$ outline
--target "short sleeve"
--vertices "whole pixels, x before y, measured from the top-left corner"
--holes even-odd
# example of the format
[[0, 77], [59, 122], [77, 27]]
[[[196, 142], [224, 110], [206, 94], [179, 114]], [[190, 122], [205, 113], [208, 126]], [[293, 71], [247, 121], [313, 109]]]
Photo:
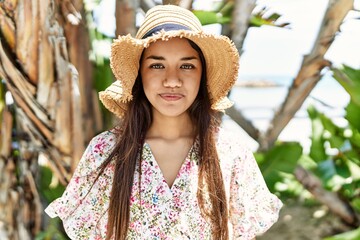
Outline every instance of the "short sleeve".
[[59, 216], [61, 220], [62, 219], [66, 219], [76, 207], [80, 204], [82, 199], [86, 195], [90, 188], [93, 179], [92, 174], [90, 174], [92, 167], [91, 166], [94, 160], [92, 153], [92, 144], [90, 143], [83, 154], [75, 171], [73, 175], [62, 196], [51, 203], [44, 211], [52, 218]]
[[233, 233], [234, 239], [248, 240], [252, 239], [268, 230], [278, 219], [279, 212], [282, 206], [282, 202], [274, 195], [269, 191], [257, 164], [251, 151], [245, 148], [240, 150], [238, 156], [233, 163], [230, 190], [230, 218], [233, 228]]
[[107, 157], [114, 146], [115, 139], [114, 134], [108, 131], [101, 134], [93, 138], [87, 147], [73, 175], [62, 196], [51, 203], [44, 211], [52, 218], [59, 217], [62, 221], [66, 232], [71, 239], [97, 239], [95, 236], [99, 237], [106, 229], [95, 229], [99, 226], [99, 222], [102, 218], [107, 210], [112, 181], [112, 164], [109, 165], [95, 183], [94, 182], [97, 176], [98, 168]]

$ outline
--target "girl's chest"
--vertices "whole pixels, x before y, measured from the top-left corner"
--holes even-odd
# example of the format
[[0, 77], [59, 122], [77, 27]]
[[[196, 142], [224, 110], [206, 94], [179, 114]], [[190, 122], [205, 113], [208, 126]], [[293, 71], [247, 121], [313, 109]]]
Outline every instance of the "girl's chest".
[[210, 227], [202, 216], [198, 204], [197, 197], [198, 169], [195, 161], [186, 160], [180, 169], [172, 186], [170, 188], [165, 180], [157, 163], [148, 159], [144, 159], [141, 164], [141, 177], [139, 177], [140, 169], [138, 167], [135, 173], [130, 206], [130, 214], [129, 239], [208, 239], [210, 232]]

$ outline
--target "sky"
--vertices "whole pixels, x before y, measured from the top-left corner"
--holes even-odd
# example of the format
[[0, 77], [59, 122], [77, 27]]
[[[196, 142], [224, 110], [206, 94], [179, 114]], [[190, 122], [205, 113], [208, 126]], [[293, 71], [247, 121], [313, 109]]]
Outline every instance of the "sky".
[[[257, 5], [267, 6], [270, 10], [281, 14], [280, 22], [290, 22], [290, 29], [270, 27], [266, 26], [258, 28], [250, 28], [248, 35], [245, 41], [240, 70], [240, 75], [289, 75], [294, 76], [297, 72], [303, 59], [304, 55], [310, 52], [312, 47], [326, 8], [327, 0], [259, 0]], [[341, 26], [341, 31], [337, 36], [334, 42], [324, 57], [331, 61], [338, 67], [342, 64], [346, 64], [356, 68], [360, 68], [360, 19], [353, 18], [360, 18], [360, 14], [352, 11], [347, 17]], [[355, 8], [360, 9], [360, 1], [356, 0]]]

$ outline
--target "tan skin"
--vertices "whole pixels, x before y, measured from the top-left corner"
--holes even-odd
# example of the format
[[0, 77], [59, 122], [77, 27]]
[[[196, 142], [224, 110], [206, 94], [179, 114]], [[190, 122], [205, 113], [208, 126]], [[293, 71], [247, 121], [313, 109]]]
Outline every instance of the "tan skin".
[[144, 52], [141, 64], [141, 72], [144, 88], [144, 92], [152, 105], [153, 121], [151, 126], [147, 133], [145, 141], [149, 144], [152, 152], [158, 164], [169, 187], [171, 188], [182, 165], [193, 143], [195, 132], [187, 110], [196, 98], [199, 89], [202, 69], [201, 62], [197, 52], [190, 45], [186, 39], [175, 38], [168, 41], [158, 41], [150, 45]]
[[190, 45], [186, 39], [175, 38], [167, 41], [158, 41], [150, 45], [144, 52], [140, 68], [145, 94], [152, 105], [153, 121], [146, 135], [145, 141], [149, 144], [152, 152], [163, 174], [165, 180], [170, 188], [173, 184], [182, 165], [193, 143], [195, 135], [195, 130], [188, 113], [187, 110], [195, 99], [199, 89], [202, 69], [201, 63], [198, 54]]

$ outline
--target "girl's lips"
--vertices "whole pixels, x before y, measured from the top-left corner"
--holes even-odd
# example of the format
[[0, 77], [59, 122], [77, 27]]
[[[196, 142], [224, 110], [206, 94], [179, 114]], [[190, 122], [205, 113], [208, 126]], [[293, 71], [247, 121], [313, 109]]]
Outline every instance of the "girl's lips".
[[165, 93], [164, 94], [160, 94], [160, 97], [167, 101], [176, 101], [184, 97], [182, 94], [181, 94]]

